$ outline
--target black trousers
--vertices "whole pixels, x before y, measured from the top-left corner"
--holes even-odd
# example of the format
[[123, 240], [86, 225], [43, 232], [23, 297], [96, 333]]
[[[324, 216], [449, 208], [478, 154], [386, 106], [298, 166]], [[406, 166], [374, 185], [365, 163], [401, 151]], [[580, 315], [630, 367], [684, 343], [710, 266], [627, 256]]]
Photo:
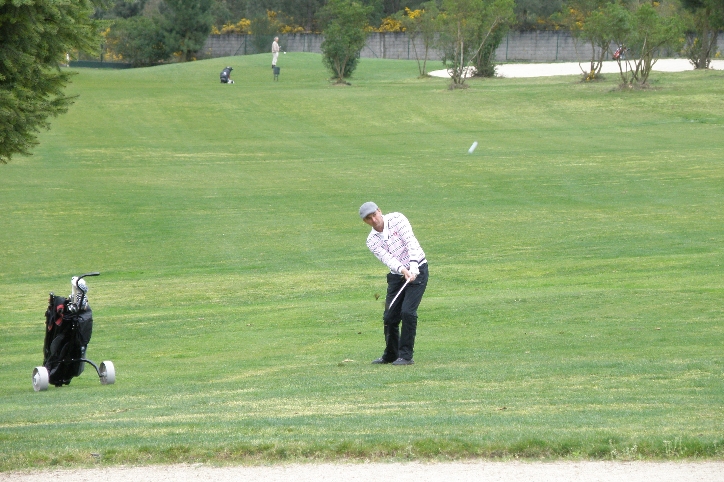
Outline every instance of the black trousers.
[[[383, 316], [386, 347], [382, 357], [387, 361], [393, 361], [400, 357], [409, 360], [413, 358], [417, 324], [417, 310], [427, 286], [428, 278], [428, 262], [418, 268], [420, 272], [415, 281], [411, 282], [399, 296], [393, 306], [389, 308], [390, 304], [405, 282], [404, 276], [390, 273], [386, 275], [388, 284], [385, 305], [386, 309]], [[402, 328], [400, 333], [400, 323]]]

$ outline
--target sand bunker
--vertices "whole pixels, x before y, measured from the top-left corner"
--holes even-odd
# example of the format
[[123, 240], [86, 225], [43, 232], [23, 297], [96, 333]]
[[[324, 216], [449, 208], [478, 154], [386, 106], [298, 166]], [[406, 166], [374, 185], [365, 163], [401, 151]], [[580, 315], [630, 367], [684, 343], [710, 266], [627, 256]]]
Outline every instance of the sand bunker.
[[[544, 77], [549, 76], [572, 75], [582, 75], [582, 70], [587, 70], [589, 63], [567, 62], [560, 63], [518, 63], [500, 64], [496, 66], [496, 76], [506, 78]], [[663, 72], [676, 72], [693, 70], [691, 63], [686, 59], [660, 59], [655, 64], [652, 70]], [[602, 67], [601, 73], [619, 73], [618, 63], [614, 61], [605, 61]], [[710, 67], [716, 70], [724, 70], [724, 60], [712, 60]], [[429, 75], [437, 77], [449, 77], [448, 71], [444, 69], [429, 72]]]

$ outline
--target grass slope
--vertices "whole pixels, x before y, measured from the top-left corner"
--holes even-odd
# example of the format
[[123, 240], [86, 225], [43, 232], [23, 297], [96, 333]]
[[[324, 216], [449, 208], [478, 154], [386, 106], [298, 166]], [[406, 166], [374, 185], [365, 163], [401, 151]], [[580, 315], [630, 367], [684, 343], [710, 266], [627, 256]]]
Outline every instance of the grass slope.
[[[0, 470], [58, 464], [276, 460], [349, 457], [722, 457], [724, 406], [722, 344], [724, 173], [724, 75], [720, 71], [655, 74], [650, 91], [616, 91], [616, 79], [585, 85], [573, 77], [471, 81], [468, 90], [452, 92], [441, 79], [417, 79], [414, 62], [363, 59], [349, 88], [330, 85], [318, 55], [296, 53], [282, 56], [280, 82], [273, 82], [267, 56], [238, 57], [126, 71], [80, 70], [69, 89], [78, 102], [44, 134], [34, 155], [1, 167], [0, 299]], [[430, 261], [431, 281], [421, 307], [415, 367], [370, 366], [383, 348], [381, 317], [385, 270], [363, 245], [367, 230], [355, 212], [365, 200], [374, 200], [386, 211], [403, 211], [410, 219]], [[32, 392], [31, 369], [42, 362], [43, 318], [47, 291], [67, 294], [71, 275], [94, 270], [103, 274], [89, 281], [96, 324], [88, 355], [94, 361], [114, 360], [118, 383], [101, 387], [91, 368], [67, 387]], [[234, 67], [235, 86], [218, 84], [218, 72], [227, 64]], [[476, 139], [481, 144], [472, 156], [465, 153]]]

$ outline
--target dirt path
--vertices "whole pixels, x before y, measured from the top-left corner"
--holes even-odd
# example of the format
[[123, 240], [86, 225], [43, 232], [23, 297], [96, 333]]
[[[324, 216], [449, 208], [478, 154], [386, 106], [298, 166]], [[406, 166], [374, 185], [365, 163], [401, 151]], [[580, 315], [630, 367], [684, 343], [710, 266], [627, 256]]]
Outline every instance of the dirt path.
[[672, 462], [569, 462], [532, 463], [520, 462], [461, 462], [457, 463], [404, 463], [334, 464], [304, 464], [260, 466], [213, 467], [199, 464], [163, 466], [98, 468], [90, 469], [0, 473], [0, 481], [15, 482], [121, 482], [198, 482], [204, 481], [249, 482], [265, 481], [272, 482], [315, 482], [326, 481], [343, 482], [391, 480], [395, 482], [571, 482], [721, 482], [724, 478], [724, 462], [678, 463]]

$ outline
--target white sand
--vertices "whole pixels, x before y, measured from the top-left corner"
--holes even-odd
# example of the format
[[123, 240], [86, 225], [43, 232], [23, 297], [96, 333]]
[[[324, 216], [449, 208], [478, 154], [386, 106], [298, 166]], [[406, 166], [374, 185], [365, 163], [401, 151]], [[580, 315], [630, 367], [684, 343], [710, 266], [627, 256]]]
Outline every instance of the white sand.
[[[507, 78], [539, 77], [565, 75], [582, 75], [583, 70], [587, 70], [591, 65], [587, 62], [582, 63], [574, 62], [563, 62], [561, 63], [523, 63], [499, 64], [496, 68], [496, 76]], [[653, 71], [676, 72], [693, 70], [693, 67], [687, 59], [660, 59], [654, 64]], [[619, 73], [618, 64], [614, 61], [605, 61], [602, 67], [601, 73]], [[712, 60], [710, 67], [716, 70], [724, 70], [724, 60]], [[436, 77], [449, 77], [448, 70], [437, 70], [428, 74]]]

